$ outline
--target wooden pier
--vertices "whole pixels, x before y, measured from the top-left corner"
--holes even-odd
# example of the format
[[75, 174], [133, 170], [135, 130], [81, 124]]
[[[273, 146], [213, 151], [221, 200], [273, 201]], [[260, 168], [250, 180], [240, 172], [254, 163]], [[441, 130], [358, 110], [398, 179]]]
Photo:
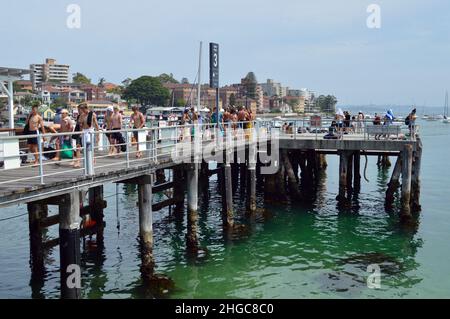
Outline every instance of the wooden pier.
[[[80, 236], [87, 234], [96, 234], [98, 244], [103, 242], [103, 211], [107, 204], [103, 195], [103, 185], [107, 183], [138, 184], [139, 234], [141, 241], [141, 270], [143, 281], [151, 285], [154, 274], [153, 241], [153, 229], [152, 214], [166, 206], [174, 207], [174, 213], [180, 217], [186, 211], [187, 219], [186, 249], [195, 255], [201, 250], [198, 241], [198, 202], [199, 180], [208, 180], [211, 175], [218, 174], [223, 198], [223, 229], [231, 229], [234, 225], [234, 215], [232, 190], [236, 179], [245, 179], [248, 214], [256, 212], [256, 180], [263, 181], [266, 200], [276, 201], [289, 198], [294, 201], [307, 200], [309, 195], [316, 187], [318, 172], [327, 168], [326, 156], [339, 156], [339, 190], [335, 197], [339, 206], [348, 207], [352, 192], [361, 190], [362, 167], [361, 158], [368, 156], [396, 158], [393, 173], [386, 192], [386, 206], [392, 205], [397, 189], [401, 186], [401, 220], [405, 222], [412, 221], [414, 213], [420, 211], [420, 173], [422, 144], [419, 138], [407, 140], [397, 139], [376, 140], [370, 139], [364, 134], [352, 134], [336, 140], [326, 140], [316, 134], [270, 134], [267, 139], [257, 140], [257, 129], [245, 132], [244, 143], [236, 143], [232, 149], [216, 146], [213, 154], [194, 161], [199, 152], [194, 151], [175, 161], [171, 153], [158, 150], [155, 142], [147, 149], [148, 155], [141, 159], [131, 159], [130, 152], [114, 157], [105, 156], [104, 152], [96, 152], [96, 158], [89, 172], [85, 168], [71, 169], [68, 163], [45, 165], [45, 178], [40, 167], [23, 166], [16, 169], [2, 170], [0, 176], [0, 207], [26, 203], [28, 208], [32, 273], [39, 275], [45, 266], [43, 256], [45, 249], [60, 244], [61, 296], [65, 298], [80, 298], [80, 288], [70, 283], [73, 265], [80, 265]], [[59, 238], [43, 243], [42, 229], [59, 223]], [[158, 203], [153, 203], [153, 194], [172, 188], [172, 197]], [[213, 169], [204, 164], [217, 159], [220, 154], [225, 160]], [[59, 215], [48, 216], [48, 205], [59, 206]], [[89, 206], [80, 206], [87, 191]], [[172, 180], [165, 180], [164, 171], [171, 171]], [[229, 131], [224, 139], [235, 139]], [[93, 227], [86, 227], [87, 221]]]

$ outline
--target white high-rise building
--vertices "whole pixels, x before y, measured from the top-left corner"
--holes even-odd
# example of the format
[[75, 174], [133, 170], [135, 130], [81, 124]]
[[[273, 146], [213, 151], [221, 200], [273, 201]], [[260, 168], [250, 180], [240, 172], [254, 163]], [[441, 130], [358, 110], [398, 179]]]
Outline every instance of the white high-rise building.
[[31, 78], [33, 90], [37, 90], [40, 83], [46, 82], [69, 83], [70, 65], [56, 64], [56, 60], [54, 59], [47, 58], [44, 64], [34, 64], [30, 65], [31, 73]]

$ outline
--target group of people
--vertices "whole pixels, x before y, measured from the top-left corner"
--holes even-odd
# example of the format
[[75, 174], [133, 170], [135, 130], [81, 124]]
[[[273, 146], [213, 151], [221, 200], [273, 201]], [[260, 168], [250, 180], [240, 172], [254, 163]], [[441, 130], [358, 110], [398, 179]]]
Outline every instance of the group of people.
[[[27, 143], [30, 153], [34, 155], [34, 160], [33, 164], [38, 164], [40, 160], [38, 137], [39, 134], [53, 133], [73, 133], [66, 135], [58, 135], [50, 138], [49, 143], [54, 143], [56, 155], [52, 160], [57, 162], [61, 160], [62, 149], [71, 152], [73, 160], [71, 165], [75, 168], [80, 168], [81, 154], [82, 147], [92, 147], [94, 142], [98, 145], [100, 137], [99, 131], [106, 130], [105, 134], [109, 143], [109, 155], [119, 154], [121, 150], [124, 150], [125, 142], [121, 132], [124, 126], [123, 121], [123, 117], [118, 106], [106, 110], [105, 121], [104, 125], [100, 128], [95, 112], [89, 109], [88, 103], [82, 103], [77, 106], [78, 114], [76, 118], [72, 119], [67, 109], [58, 109], [54, 118], [53, 124], [45, 125], [42, 117], [38, 111], [38, 105], [34, 105], [29, 116], [28, 116], [24, 130], [24, 135], [36, 135], [27, 139]], [[131, 116], [129, 125], [133, 130], [132, 144], [135, 144], [137, 148], [136, 157], [141, 159], [142, 155], [139, 150], [138, 135], [138, 130], [145, 126], [145, 117], [137, 107], [133, 107], [133, 113]], [[46, 141], [46, 137], [42, 137], [42, 142]]]
[[[235, 133], [238, 128], [245, 129], [251, 128], [251, 124], [254, 119], [254, 115], [251, 110], [248, 110], [244, 107], [234, 107], [230, 106], [224, 109], [223, 109], [218, 112], [216, 107], [211, 111], [203, 115], [203, 116], [196, 111], [194, 107], [186, 108], [181, 118], [180, 125], [199, 124], [200, 124], [207, 128], [211, 128], [217, 125], [222, 133], [230, 129]], [[192, 127], [185, 127], [180, 136], [180, 139], [185, 139], [190, 136], [192, 139], [195, 134], [195, 125], [190, 126]]]

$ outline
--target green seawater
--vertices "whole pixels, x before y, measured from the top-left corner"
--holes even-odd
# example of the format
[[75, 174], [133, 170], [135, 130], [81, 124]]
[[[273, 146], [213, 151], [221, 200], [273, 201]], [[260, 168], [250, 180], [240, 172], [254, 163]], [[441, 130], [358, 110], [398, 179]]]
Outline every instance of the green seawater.
[[[335, 198], [338, 188], [338, 157], [327, 155], [328, 167], [321, 177], [316, 199], [310, 204], [278, 203], [264, 204], [261, 185], [258, 185], [258, 207], [266, 209], [264, 213], [260, 212], [250, 221], [244, 216], [245, 194], [239, 184], [234, 195], [237, 222], [247, 225], [246, 230], [225, 237], [221, 223], [221, 200], [216, 178], [212, 178], [209, 185], [200, 193], [199, 232], [201, 246], [207, 248], [207, 256], [194, 261], [186, 255], [185, 241], [186, 221], [176, 221], [167, 209], [154, 214], [155, 259], [158, 273], [169, 276], [175, 282], [175, 289], [162, 297], [167, 298], [436, 298], [450, 298], [450, 196], [449, 192], [450, 168], [450, 125], [437, 122], [421, 122], [421, 136], [424, 146], [422, 165], [422, 188], [421, 201], [423, 210], [418, 219], [416, 227], [401, 227], [396, 209], [387, 213], [384, 207], [384, 194], [392, 169], [383, 170], [376, 167], [375, 158], [369, 158], [367, 176], [370, 182], [362, 181], [361, 192], [353, 198], [351, 210], [338, 210]], [[136, 187], [119, 185], [119, 206], [116, 210], [115, 185], [106, 185], [105, 190], [109, 206], [106, 210], [105, 247], [100, 251], [88, 237], [82, 246], [82, 274], [83, 296], [87, 298], [137, 298], [150, 297], [142, 289], [139, 268], [138, 219]], [[52, 249], [46, 257], [46, 274], [42, 280], [32, 279], [29, 264], [28, 221], [27, 215], [0, 223], [0, 298], [59, 298], [59, 248]], [[381, 289], [371, 289], [367, 285], [368, 265], [379, 265], [381, 272]], [[1, 209], [0, 219], [26, 212], [22, 205]], [[53, 226], [46, 235], [50, 238], [57, 236], [57, 226]], [[158, 194], [156, 200], [164, 199], [164, 195]]]

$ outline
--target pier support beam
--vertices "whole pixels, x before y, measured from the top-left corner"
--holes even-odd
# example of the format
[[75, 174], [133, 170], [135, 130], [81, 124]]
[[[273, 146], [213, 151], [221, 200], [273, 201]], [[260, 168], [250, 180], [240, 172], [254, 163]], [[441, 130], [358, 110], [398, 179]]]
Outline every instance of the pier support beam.
[[173, 181], [174, 185], [173, 190], [173, 197], [177, 199], [177, 201], [174, 208], [174, 213], [177, 218], [182, 219], [184, 210], [185, 185], [185, 177], [184, 170], [178, 167], [173, 169]]
[[89, 206], [91, 209], [90, 216], [96, 223], [96, 242], [99, 246], [103, 245], [104, 237], [103, 232], [104, 234], [104, 220], [103, 208], [103, 186], [98, 186], [89, 189]]
[[28, 213], [29, 219], [29, 226], [30, 248], [31, 268], [32, 278], [37, 279], [40, 277], [42, 277], [45, 271], [44, 260], [43, 235], [41, 224], [41, 219], [48, 217], [48, 206], [40, 202], [32, 202], [27, 204]]
[[402, 153], [402, 181], [401, 204], [401, 215], [402, 219], [407, 219], [411, 218], [411, 207], [410, 203], [411, 195], [411, 186], [412, 164], [412, 145], [406, 145]]
[[249, 178], [248, 186], [249, 190], [248, 195], [248, 210], [251, 214], [256, 211], [256, 182], [257, 176], [256, 172], [257, 160], [257, 152], [256, 143], [249, 145], [248, 164], [248, 180]]
[[254, 164], [250, 164], [248, 172], [249, 172], [249, 194], [248, 198], [249, 202], [248, 207], [249, 211], [253, 213], [254, 212], [256, 211], [256, 165]]
[[232, 227], [234, 224], [233, 200], [233, 196], [232, 191], [233, 193], [232, 184], [232, 176], [231, 165], [227, 162], [224, 167], [224, 177], [225, 175], [224, 183], [224, 187], [225, 197], [223, 215], [223, 222], [225, 227]]
[[421, 184], [420, 179], [421, 164], [422, 150], [422, 142], [418, 137], [417, 142], [416, 150], [414, 153], [414, 157], [412, 167], [411, 193], [411, 208], [412, 212], [418, 212], [421, 210], [420, 199]]
[[186, 175], [187, 179], [187, 204], [188, 208], [187, 219], [187, 226], [186, 243], [188, 251], [195, 253], [197, 252], [199, 247], [198, 242], [198, 163], [193, 163], [188, 167]]
[[141, 248], [141, 265], [140, 269], [143, 280], [148, 283], [153, 276], [154, 272], [153, 243], [153, 227], [152, 204], [152, 179], [150, 176], [150, 183], [142, 183], [138, 184], [138, 193], [139, 215], [139, 232]]
[[346, 151], [340, 151], [339, 154], [340, 158], [339, 171], [339, 192], [337, 198], [337, 200], [341, 203], [346, 201], [347, 176], [348, 172], [348, 152]]
[[293, 199], [298, 200], [300, 199], [300, 195], [299, 186], [297, 182], [297, 178], [295, 177], [295, 173], [291, 163], [288, 155], [288, 151], [286, 149], [282, 149], [281, 152], [281, 158], [282, 164], [288, 177], [288, 181], [289, 191], [290, 192]]
[[400, 184], [399, 180], [402, 173], [402, 155], [399, 155], [395, 164], [394, 169], [387, 188], [386, 193], [385, 206], [389, 208], [392, 204], [394, 200], [394, 194], [400, 185]]
[[64, 299], [76, 299], [81, 298], [80, 249], [80, 216], [80, 198], [79, 191], [77, 190], [62, 196], [59, 206], [59, 219], [60, 255], [61, 292], [61, 297]]
[[361, 153], [360, 151], [356, 151], [353, 156], [354, 162], [354, 174], [353, 179], [354, 177], [353, 186], [355, 191], [358, 192], [360, 191], [361, 187], [361, 174], [360, 170], [361, 160]]
[[347, 157], [348, 164], [347, 165], [347, 183], [346, 181], [347, 198], [350, 199], [353, 191], [353, 152], [348, 152]]

